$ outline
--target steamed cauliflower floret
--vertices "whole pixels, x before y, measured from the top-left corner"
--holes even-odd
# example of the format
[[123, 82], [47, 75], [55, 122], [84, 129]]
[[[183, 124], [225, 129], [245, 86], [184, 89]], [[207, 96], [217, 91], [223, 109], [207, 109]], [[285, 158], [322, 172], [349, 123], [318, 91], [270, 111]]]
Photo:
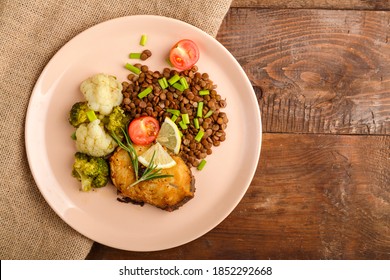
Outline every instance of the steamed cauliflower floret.
[[81, 82], [80, 89], [87, 101], [90, 108], [91, 109], [98, 112], [103, 115], [109, 115], [114, 107], [120, 105], [123, 99], [122, 90], [122, 84], [113, 76], [105, 74], [97, 74]]
[[87, 124], [82, 124], [77, 128], [76, 133], [76, 147], [79, 152], [85, 153], [91, 156], [97, 157], [101, 157], [105, 156], [114, 151], [117, 145], [115, 141], [110, 135], [105, 132], [104, 128], [99, 119], [97, 119]]

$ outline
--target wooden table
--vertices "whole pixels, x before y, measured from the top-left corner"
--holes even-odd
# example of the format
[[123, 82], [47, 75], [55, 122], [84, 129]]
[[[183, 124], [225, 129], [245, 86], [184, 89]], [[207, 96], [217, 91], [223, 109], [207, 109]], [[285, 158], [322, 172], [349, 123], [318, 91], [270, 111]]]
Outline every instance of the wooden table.
[[260, 106], [263, 125], [263, 140], [260, 161], [254, 178], [245, 196], [233, 212], [213, 230], [193, 242], [168, 250], [144, 253], [122, 251], [95, 243], [87, 259], [390, 259], [390, 1], [377, 1], [355, 0], [235, 0], [222, 24], [217, 38], [239, 61], [253, 85]]

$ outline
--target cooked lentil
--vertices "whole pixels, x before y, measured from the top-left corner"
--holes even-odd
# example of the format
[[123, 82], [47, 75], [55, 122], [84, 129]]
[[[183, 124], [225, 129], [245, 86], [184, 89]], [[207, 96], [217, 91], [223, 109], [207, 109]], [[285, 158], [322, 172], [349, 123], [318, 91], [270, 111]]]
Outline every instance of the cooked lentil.
[[[173, 114], [165, 110], [170, 109], [179, 110], [181, 114], [177, 116], [176, 123], [179, 123], [182, 119], [182, 114], [188, 114], [189, 122], [186, 129], [182, 129], [178, 124], [179, 130], [183, 133], [180, 155], [189, 166], [198, 166], [200, 161], [208, 155], [212, 155], [212, 146], [219, 146], [226, 138], [225, 130], [227, 126], [228, 120], [226, 113], [220, 110], [227, 106], [227, 102], [217, 92], [217, 85], [213, 83], [208, 74], [208, 73], [199, 73], [196, 65], [189, 70], [179, 72], [173, 69], [168, 68], [164, 68], [162, 72], [156, 71], [151, 71], [147, 65], [135, 64], [134, 66], [141, 70], [140, 75], [129, 74], [126, 81], [122, 83], [123, 87], [122, 92], [124, 96], [122, 106], [129, 115], [131, 119], [146, 115], [154, 117], [162, 124], [166, 116], [172, 118]], [[170, 84], [166, 89], [162, 89], [157, 80], [164, 77], [168, 80], [176, 75], [185, 78], [189, 87], [182, 92]], [[198, 103], [203, 101], [202, 116], [205, 116], [212, 109], [212, 114], [208, 118], [198, 117], [198, 121], [200, 128], [205, 132], [202, 138], [198, 143], [195, 138], [199, 131], [194, 124], [194, 118], [197, 118]], [[153, 91], [145, 97], [141, 99], [136, 96], [147, 87], [152, 87]], [[199, 95], [200, 90], [209, 90], [209, 94], [205, 95]]]
[[152, 54], [150, 50], [147, 49], [147, 50], [142, 51], [140, 58], [140, 59], [144, 61], [145, 60], [149, 58]]

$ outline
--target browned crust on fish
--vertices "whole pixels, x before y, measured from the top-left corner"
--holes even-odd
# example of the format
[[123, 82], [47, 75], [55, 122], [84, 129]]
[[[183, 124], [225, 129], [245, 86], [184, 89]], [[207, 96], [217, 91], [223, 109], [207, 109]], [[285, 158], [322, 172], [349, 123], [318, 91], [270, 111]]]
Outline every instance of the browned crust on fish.
[[[172, 211], [177, 209], [194, 197], [195, 187], [195, 180], [190, 169], [182, 159], [178, 156], [172, 155], [176, 163], [175, 167], [161, 170], [161, 174], [170, 174], [174, 176], [172, 177], [155, 179], [138, 183], [134, 186], [130, 186], [135, 180], [134, 170], [128, 152], [118, 147], [115, 153], [110, 157], [110, 161], [111, 178], [114, 185], [125, 199], [131, 202], [139, 204], [143, 203], [147, 203], [168, 211]], [[145, 148], [140, 147], [136, 147], [138, 153], [142, 153]]]

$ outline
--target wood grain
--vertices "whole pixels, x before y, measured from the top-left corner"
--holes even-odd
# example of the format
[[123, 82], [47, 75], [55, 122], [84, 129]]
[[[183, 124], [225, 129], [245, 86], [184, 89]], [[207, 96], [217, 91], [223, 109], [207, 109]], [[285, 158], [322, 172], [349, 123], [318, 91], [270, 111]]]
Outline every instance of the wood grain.
[[390, 192], [389, 188], [390, 176], [390, 136], [364, 136], [293, 134], [274, 134], [264, 134], [260, 163], [252, 183], [243, 199], [231, 215], [213, 230], [197, 240], [176, 248], [157, 252], [128, 252], [114, 249], [95, 243], [87, 259], [278, 259], [390, 259]]
[[218, 34], [217, 38], [233, 55], [240, 63], [250, 79], [258, 97], [262, 115], [264, 132], [363, 134], [390, 135], [390, 51], [389, 38], [390, 12], [376, 11], [308, 10], [273, 10], [232, 8], [227, 15]]
[[256, 173], [246, 194], [234, 211], [217, 227], [202, 237], [179, 247], [157, 252], [130, 252], [118, 250], [95, 243], [87, 259], [386, 259], [390, 259], [390, 51], [389, 41], [390, 2], [370, 0], [297, 0], [293, 1], [277, 0], [234, 0], [216, 38], [237, 58], [250, 79], [256, 93], [261, 111], [264, 134], [260, 161]]
[[251, 7], [262, 8], [283, 9], [287, 8], [292, 9], [331, 9], [335, 10], [338, 9], [361, 10], [390, 10], [390, 1], [366, 0], [300, 0], [233, 0], [231, 7]]

